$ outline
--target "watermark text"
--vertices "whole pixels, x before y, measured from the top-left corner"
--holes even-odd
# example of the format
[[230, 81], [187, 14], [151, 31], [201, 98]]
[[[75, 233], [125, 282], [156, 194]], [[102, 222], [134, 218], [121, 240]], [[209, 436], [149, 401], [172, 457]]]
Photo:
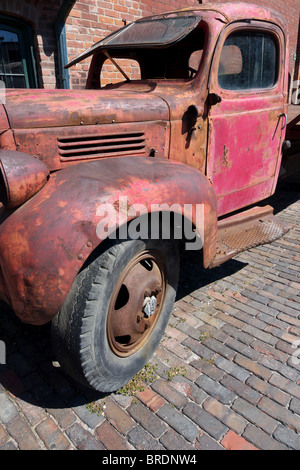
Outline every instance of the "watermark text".
[[299, 105], [300, 103], [300, 80], [297, 80], [293, 82], [292, 91], [292, 96], [291, 100], [292, 104], [297, 105]]
[[150, 207], [139, 203], [129, 204], [127, 196], [120, 196], [119, 199], [112, 204], [106, 203], [101, 204], [97, 209], [96, 215], [100, 220], [96, 228], [97, 235], [100, 240], [106, 238], [124, 240], [129, 239], [176, 240], [184, 240], [186, 250], [199, 250], [203, 247], [204, 239], [204, 204], [175, 204], [169, 205], [165, 203], [161, 204], [151, 204]]
[[300, 340], [297, 340], [292, 343], [292, 348], [295, 349], [295, 350], [292, 355], [292, 363], [295, 365], [299, 365], [300, 363]]

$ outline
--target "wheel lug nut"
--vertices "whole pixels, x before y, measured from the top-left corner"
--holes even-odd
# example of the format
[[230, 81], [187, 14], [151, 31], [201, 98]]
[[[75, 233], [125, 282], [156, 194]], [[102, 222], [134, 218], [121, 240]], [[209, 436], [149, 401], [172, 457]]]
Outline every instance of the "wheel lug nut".
[[137, 323], [139, 323], [144, 320], [145, 320], [145, 316], [143, 312], [142, 313], [138, 313], [137, 316]]

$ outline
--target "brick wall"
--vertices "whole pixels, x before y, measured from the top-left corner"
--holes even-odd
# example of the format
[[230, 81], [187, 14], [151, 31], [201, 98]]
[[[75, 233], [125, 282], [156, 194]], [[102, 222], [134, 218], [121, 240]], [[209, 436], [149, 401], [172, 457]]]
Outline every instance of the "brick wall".
[[[79, 0], [76, 3], [67, 20], [67, 33], [68, 53], [70, 58], [74, 57], [97, 41], [101, 40], [111, 32], [116, 30], [124, 25], [124, 21], [131, 22], [143, 16], [160, 13], [164, 11], [178, 9], [187, 6], [199, 5], [198, 0], [163, 0], [156, 2], [149, 0], [133, 1], [135, 0], [116, 0], [112, 1], [94, 0]], [[84, 63], [78, 64], [74, 70], [70, 70], [71, 84], [72, 88], [83, 88], [86, 82], [86, 77], [90, 61], [88, 58]], [[119, 79], [119, 74], [108, 65], [105, 83]]]
[[[71, 12], [67, 21], [67, 41], [69, 58], [72, 58], [85, 50], [93, 44], [124, 25], [123, 20], [132, 21], [142, 16], [142, 12], [137, 1], [117, 0], [113, 2], [98, 0], [78, 0]], [[72, 88], [81, 88], [85, 86], [87, 73], [89, 68], [90, 58], [70, 70], [71, 84]]]
[[[133, 1], [135, 0], [114, 0], [113, 2], [98, 0], [79, 0], [74, 7], [67, 22], [68, 53], [70, 58], [75, 56], [87, 48], [93, 43], [101, 39], [111, 32], [123, 26], [123, 20], [130, 22], [140, 17], [172, 10], [183, 8], [187, 6], [196, 6], [199, 4], [198, 0], [163, 0], [156, 2], [149, 0]], [[286, 18], [288, 25], [290, 37], [290, 56], [289, 60], [290, 66], [291, 80], [300, 79], [300, 73], [299, 69], [300, 61], [300, 38], [298, 39], [299, 24], [300, 0], [260, 0], [259, 4], [276, 9]], [[70, 71], [71, 79], [71, 86], [74, 88], [81, 88], [85, 85], [87, 72], [89, 65], [89, 59], [83, 63], [76, 66], [76, 69]], [[107, 81], [113, 81], [117, 78], [118, 74], [110, 75], [108, 69]], [[298, 59], [295, 63], [294, 54], [298, 52]], [[244, 0], [249, 3], [254, 3], [253, 0]], [[203, 0], [202, 3], [209, 3], [209, 0]], [[222, 0], [225, 2], [231, 1], [229, 0]], [[297, 50], [297, 40], [298, 42], [298, 51]]]
[[[130, 22], [140, 17], [181, 8], [198, 5], [198, 0], [162, 0], [158, 2], [151, 0], [77, 0], [75, 5], [70, 14], [66, 24], [68, 55], [70, 59], [111, 32], [123, 26], [123, 20]], [[57, 87], [57, 73], [56, 58], [57, 54], [55, 37], [54, 22], [62, 0], [0, 0], [0, 14], [14, 16], [27, 22], [32, 26], [35, 37], [35, 54], [40, 87], [53, 88]], [[292, 80], [300, 79], [300, 39], [299, 24], [300, 0], [244, 0], [250, 2], [254, 2], [274, 8], [281, 12], [287, 19], [290, 36], [290, 71]], [[71, 83], [71, 88], [81, 88], [85, 85], [89, 63], [89, 59], [70, 71]], [[293, 55], [297, 52], [298, 54], [296, 62]], [[208, 0], [203, 0], [203, 3], [208, 3]]]

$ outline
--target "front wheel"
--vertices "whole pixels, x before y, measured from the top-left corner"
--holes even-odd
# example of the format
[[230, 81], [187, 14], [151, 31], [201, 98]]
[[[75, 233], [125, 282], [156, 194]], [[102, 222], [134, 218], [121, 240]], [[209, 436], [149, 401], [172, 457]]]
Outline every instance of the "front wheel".
[[84, 269], [78, 275], [62, 308], [53, 321], [52, 326], [54, 351], [63, 369], [79, 382], [101, 392], [112, 392], [126, 385], [136, 373], [143, 368], [154, 353], [165, 331], [175, 300], [179, 267], [177, 247], [173, 240], [129, 240], [122, 242], [116, 241], [109, 246]]

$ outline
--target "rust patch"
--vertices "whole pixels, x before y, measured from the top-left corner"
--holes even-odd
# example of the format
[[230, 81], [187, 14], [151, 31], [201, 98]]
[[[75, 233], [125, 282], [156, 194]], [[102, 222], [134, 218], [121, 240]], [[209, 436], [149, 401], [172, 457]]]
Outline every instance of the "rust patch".
[[230, 163], [228, 159], [229, 155], [229, 148], [225, 145], [224, 144], [223, 151], [222, 166], [227, 167], [228, 167]]

